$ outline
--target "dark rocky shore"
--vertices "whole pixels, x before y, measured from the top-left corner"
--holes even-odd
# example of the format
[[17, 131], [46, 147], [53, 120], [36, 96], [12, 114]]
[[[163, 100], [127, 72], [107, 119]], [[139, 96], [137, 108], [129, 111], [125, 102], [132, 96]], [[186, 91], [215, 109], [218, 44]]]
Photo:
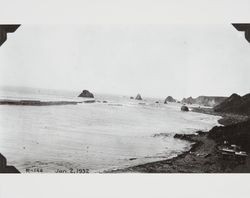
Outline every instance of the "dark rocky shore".
[[[207, 132], [198, 131], [194, 134], [189, 135], [181, 134], [177, 134], [173, 137], [194, 143], [192, 144], [191, 149], [173, 158], [166, 160], [139, 165], [123, 169], [120, 169], [109, 171], [111, 173], [129, 173], [127, 172], [136, 173], [250, 173], [250, 156], [233, 155], [235, 154], [226, 155], [221, 151], [221, 147], [225, 146], [225, 143], [235, 146], [242, 149], [249, 154], [250, 152], [250, 115], [245, 113], [245, 108], [242, 108], [242, 112], [238, 110], [240, 105], [250, 106], [250, 103], [246, 103], [246, 96], [242, 102], [236, 101], [237, 114], [234, 113], [236, 109], [232, 109], [232, 112], [228, 111], [228, 107], [227, 102], [236, 97], [233, 95], [220, 104], [219, 108], [191, 108], [195, 112], [223, 116], [218, 122], [225, 126], [216, 126]], [[220, 111], [216, 111], [213, 109], [220, 109]], [[225, 107], [227, 111], [223, 111]], [[242, 100], [239, 96], [238, 99]], [[230, 101], [230, 105], [232, 105]]]
[[[222, 137], [221, 132], [225, 134], [229, 131], [235, 131], [234, 128], [238, 126], [236, 124], [223, 127], [215, 127], [207, 133], [199, 131], [195, 134], [188, 135], [182, 134], [176, 134], [175, 137], [176, 138], [191, 142], [193, 143], [191, 149], [177, 156], [177, 157], [166, 160], [139, 165], [127, 168], [110, 171], [112, 173], [128, 173], [126, 172], [139, 173], [223, 173], [246, 172], [250, 172], [250, 160], [248, 156], [245, 160], [234, 158], [225, 158], [219, 150], [219, 146], [223, 144], [224, 138], [227, 139], [226, 136]], [[244, 135], [248, 141], [242, 142], [241, 139], [242, 133], [235, 136], [239, 137], [237, 141], [238, 145], [242, 144], [241, 146], [248, 152], [250, 151], [249, 146], [249, 139], [248, 132]], [[244, 125], [239, 127], [239, 130], [250, 131], [250, 121], [247, 121], [242, 124]], [[228, 134], [229, 138], [232, 134]], [[217, 138], [216, 133], [218, 136]]]

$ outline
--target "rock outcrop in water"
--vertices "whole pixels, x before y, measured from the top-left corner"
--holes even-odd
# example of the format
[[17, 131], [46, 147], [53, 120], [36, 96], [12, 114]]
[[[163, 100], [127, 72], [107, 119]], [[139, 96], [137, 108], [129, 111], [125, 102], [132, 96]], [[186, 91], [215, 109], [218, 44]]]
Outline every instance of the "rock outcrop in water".
[[82, 93], [77, 97], [83, 97], [90, 98], [94, 98], [94, 95], [90, 92], [87, 90], [83, 90]]
[[189, 108], [187, 106], [183, 105], [181, 108], [181, 111], [189, 111]]
[[215, 112], [230, 113], [244, 115], [250, 115], [250, 94], [247, 94], [241, 97], [240, 95], [233, 93], [230, 97], [225, 100], [220, 104], [214, 107], [214, 110]]
[[138, 94], [135, 99], [138, 100], [142, 100], [142, 98], [140, 94]]
[[196, 98], [189, 97], [187, 98], [183, 98], [183, 100], [181, 102], [185, 104], [197, 104], [205, 106], [213, 107], [221, 103], [226, 99], [227, 99], [227, 97], [213, 96], [200, 96]]
[[176, 100], [171, 96], [169, 96], [165, 99], [164, 104], [167, 104], [167, 102], [176, 102]]

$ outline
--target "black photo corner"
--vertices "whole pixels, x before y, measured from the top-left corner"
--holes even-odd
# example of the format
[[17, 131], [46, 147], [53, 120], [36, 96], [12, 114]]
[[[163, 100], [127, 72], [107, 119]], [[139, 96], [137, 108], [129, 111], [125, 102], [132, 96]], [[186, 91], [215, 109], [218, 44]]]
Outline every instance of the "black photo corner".
[[[1, 48], [3, 44], [7, 39], [7, 35], [8, 33], [12, 33], [16, 31], [20, 25], [18, 24], [14, 25], [0, 25], [0, 46]], [[1, 150], [0, 153], [0, 173], [20, 173], [15, 166], [8, 165], [7, 162], [6, 158], [1, 154]]]

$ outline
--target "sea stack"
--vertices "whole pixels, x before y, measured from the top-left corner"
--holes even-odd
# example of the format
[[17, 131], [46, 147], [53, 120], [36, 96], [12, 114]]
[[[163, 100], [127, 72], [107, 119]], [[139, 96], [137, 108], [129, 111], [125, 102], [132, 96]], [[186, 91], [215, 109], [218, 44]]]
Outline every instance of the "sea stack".
[[83, 90], [82, 92], [78, 97], [92, 98], [94, 98], [94, 95], [90, 92], [87, 90]]
[[183, 105], [181, 108], [181, 111], [189, 111], [189, 108], [187, 106]]
[[167, 102], [176, 102], [176, 100], [171, 96], [169, 96], [165, 99], [164, 104], [167, 104]]
[[142, 98], [140, 94], [138, 94], [135, 99], [138, 100], [142, 100]]

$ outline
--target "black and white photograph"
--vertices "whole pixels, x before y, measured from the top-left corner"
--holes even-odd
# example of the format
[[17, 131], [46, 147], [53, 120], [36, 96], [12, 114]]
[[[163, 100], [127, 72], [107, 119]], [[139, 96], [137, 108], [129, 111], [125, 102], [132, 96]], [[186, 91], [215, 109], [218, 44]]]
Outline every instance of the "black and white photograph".
[[0, 133], [1, 173], [75, 173], [79, 174], [94, 173], [250, 173], [250, 86], [250, 42], [250, 23], [200, 24], [78, 24], [4, 24], [0, 25]]
[[69, 198], [129, 198], [167, 198], [249, 198], [250, 163], [250, 0], [222, 0], [218, 1], [200, 0], [31, 0], [9, 0], [0, 2], [0, 198]]

